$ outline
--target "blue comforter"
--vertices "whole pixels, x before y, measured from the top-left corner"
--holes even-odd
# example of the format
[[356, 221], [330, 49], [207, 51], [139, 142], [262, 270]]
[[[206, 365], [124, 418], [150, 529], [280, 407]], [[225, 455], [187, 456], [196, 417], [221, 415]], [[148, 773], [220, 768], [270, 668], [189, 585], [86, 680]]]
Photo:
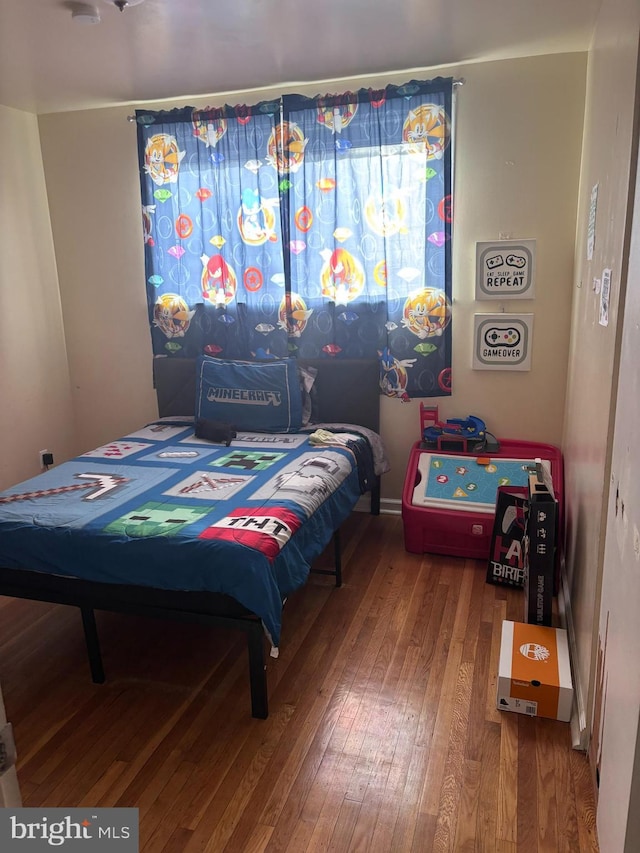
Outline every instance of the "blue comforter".
[[261, 618], [274, 646], [279, 644], [283, 599], [306, 582], [311, 564], [330, 540], [333, 532], [350, 513], [361, 493], [354, 452], [343, 446], [313, 447], [307, 434], [239, 433], [229, 447], [197, 439], [191, 424], [158, 421], [121, 439], [80, 456], [0, 494], [0, 565], [112, 583], [127, 583], [167, 589], [226, 593]]

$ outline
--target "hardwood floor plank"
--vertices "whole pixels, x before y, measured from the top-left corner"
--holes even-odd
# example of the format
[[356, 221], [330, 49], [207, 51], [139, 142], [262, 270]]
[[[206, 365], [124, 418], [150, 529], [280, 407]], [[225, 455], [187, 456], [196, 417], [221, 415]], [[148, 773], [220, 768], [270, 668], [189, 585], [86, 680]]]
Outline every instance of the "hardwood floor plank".
[[517, 853], [517, 845], [513, 842], [502, 839], [496, 839], [496, 845], [495, 847], [496, 853]]
[[596, 818], [596, 796], [592, 783], [593, 775], [586, 755], [572, 749], [569, 753], [569, 759], [576, 803], [576, 810], [578, 821], [578, 829], [581, 853], [595, 853], [599, 850], [597, 837]]
[[416, 707], [418, 711], [418, 722], [416, 734], [416, 744], [422, 746], [430, 746], [441, 697], [444, 674], [447, 666], [450, 649], [450, 639], [456, 605], [453, 592], [447, 584], [440, 582], [437, 587], [432, 616], [429, 623], [429, 629], [423, 644], [418, 668], [416, 686]]
[[[498, 710], [496, 702], [502, 623], [506, 618], [506, 601], [498, 599], [494, 601], [493, 616], [493, 625], [490, 658], [488, 668], [487, 693], [485, 715], [487, 720], [499, 723], [504, 712]], [[500, 588], [492, 585], [491, 589], [495, 590]]]
[[182, 827], [177, 827], [167, 839], [165, 845], [162, 849], [162, 853], [182, 853], [186, 847], [193, 832]]
[[[82, 797], [87, 788], [97, 784], [116, 759], [121, 745], [127, 742], [130, 736], [127, 725], [123, 725], [124, 714], [131, 710], [130, 701], [136, 701], [136, 716], [130, 712], [131, 726], [136, 729], [138, 721], [135, 717], [147, 718], [153, 711], [155, 703], [148, 697], [139, 696], [138, 691], [134, 691], [136, 699], [132, 699], [127, 692], [122, 693], [112, 707], [112, 725], [103, 725], [102, 730], [92, 729], [92, 740], [88, 743], [76, 744], [75, 748], [51, 778], [51, 790], [46, 802], [52, 806], [62, 807], [69, 801], [75, 802]], [[83, 760], [80, 766], [77, 761], [77, 750], [82, 748]]]
[[[406, 616], [406, 611], [402, 606], [398, 588], [403, 584], [404, 579], [401, 573], [396, 572], [387, 595], [386, 607], [379, 611], [380, 636], [372, 635], [370, 648], [379, 650], [370, 668], [364, 661], [363, 675], [368, 672], [366, 685], [363, 685], [363, 700], [367, 706], [367, 732], [361, 748], [361, 756], [354, 772], [354, 777], [345, 795], [350, 799], [362, 801], [371, 782], [376, 777], [375, 768], [385, 762], [381, 751], [391, 752], [392, 757], [395, 740], [389, 744], [392, 733], [393, 707], [390, 699], [384, 699], [384, 689], [393, 658], [390, 650], [395, 649], [402, 625]], [[394, 617], [398, 610], [402, 615], [400, 623], [396, 624]]]
[[[343, 637], [333, 623], [323, 631], [321, 625], [319, 633], [339, 638], [338, 651], [333, 655], [327, 655], [328, 669], [318, 696], [322, 701], [322, 708], [330, 701], [332, 709], [340, 707], [340, 716], [353, 719], [361, 702], [362, 696], [353, 686], [367, 652], [374, 625], [368, 614], [386, 574], [386, 570], [376, 569], [374, 564], [369, 586], [364, 596], [350, 595], [357, 615]], [[299, 744], [300, 748], [289, 749], [284, 773], [283, 784], [273, 791], [261, 814], [261, 821], [276, 826], [276, 837], [270, 841], [272, 845], [277, 843], [279, 830], [284, 832], [295, 811], [301, 809], [322, 760], [323, 750], [310, 749], [307, 735]], [[297, 791], [295, 799], [288, 796], [295, 783]], [[353, 732], [350, 727], [350, 737], [358, 737], [357, 729]], [[333, 685], [333, 695], [329, 691], [329, 685]], [[324, 725], [321, 730], [327, 733]]]
[[481, 756], [479, 760], [480, 766], [480, 774], [478, 800], [478, 810], [476, 828], [476, 845], [478, 853], [491, 853], [496, 849], [497, 831], [498, 795], [499, 789], [501, 724], [488, 721], [484, 724]]
[[[519, 853], [537, 853], [538, 847], [538, 794], [536, 782], [538, 772], [537, 770], [536, 723], [534, 719], [521, 715], [517, 715], [518, 739], [518, 795], [517, 828], [518, 847]], [[510, 712], [501, 712], [505, 714]]]
[[[97, 614], [108, 682], [95, 686], [89, 679], [79, 615], [74, 608], [0, 599], [0, 671], [7, 710], [16, 734], [19, 776], [25, 806], [133, 806], [140, 811], [141, 853], [363, 851], [370, 853], [428, 853], [432, 851], [598, 853], [594, 796], [587, 757], [571, 749], [568, 725], [499, 711], [495, 699], [502, 620], [522, 618], [522, 591], [486, 584], [485, 562], [405, 552], [401, 518], [353, 513], [342, 530], [344, 586], [337, 590], [326, 576], [316, 575], [286, 603], [280, 659], [268, 659], [270, 717], [265, 721], [250, 718], [245, 637], [204, 626], [178, 625], [104, 613]], [[317, 564], [331, 565], [332, 548], [327, 548]]]
[[[473, 661], [473, 671], [471, 689], [468, 703], [469, 707], [469, 721], [465, 749], [465, 759], [473, 761], [481, 761], [484, 742], [485, 724], [487, 720], [486, 708], [487, 704], [487, 692], [490, 686], [489, 670], [492, 640], [492, 624], [481, 621], [478, 626], [478, 635]], [[493, 698], [495, 704], [495, 694]]]
[[[268, 845], [271, 836], [273, 832], [273, 827], [258, 824], [245, 845], [241, 849], [246, 853], [263, 853]], [[224, 849], [230, 853], [236, 850], [240, 849], [231, 842]]]
[[[511, 844], [517, 844], [517, 806], [520, 797], [524, 796], [526, 792], [521, 791], [518, 786], [518, 714], [502, 711], [498, 789], [498, 801], [496, 835], [496, 842], [507, 842]], [[530, 779], [528, 784], [535, 785], [535, 779]]]
[[[302, 808], [308, 797], [322, 757], [322, 751], [314, 749], [306, 753], [299, 753], [296, 758], [295, 751], [290, 750], [288, 763], [291, 770], [291, 784], [296, 781], [298, 792], [298, 797], [287, 802], [288, 807], [284, 815], [282, 808], [273, 811], [274, 802], [273, 797], [263, 810], [262, 821], [275, 824], [275, 834], [271, 841], [272, 846], [278, 844], [280, 837], [289, 833], [296, 814], [295, 803], [298, 802], [298, 811]], [[322, 661], [312, 659], [312, 672], [318, 680], [322, 681], [322, 665], [331, 666], [331, 662], [345, 653], [343, 638], [338, 639], [335, 631], [324, 630], [318, 633], [328, 639], [332, 637], [336, 638], [337, 654], [323, 654]], [[323, 713], [332, 699], [329, 693], [319, 690], [315, 704], [316, 710]], [[278, 788], [278, 796], [282, 799], [286, 794], [286, 786]], [[309, 690], [304, 690], [302, 702], [307, 701], [310, 695]], [[302, 719], [300, 702], [296, 711], [298, 720]], [[334, 694], [340, 704], [342, 694], [338, 693]], [[314, 639], [313, 648], [318, 650], [318, 641]], [[303, 743], [308, 744], [306, 737]], [[331, 668], [335, 671], [335, 663]], [[304, 683], [309, 683], [307, 677]]]
[[434, 843], [436, 849], [451, 849], [456, 833], [464, 770], [464, 758], [468, 724], [469, 702], [473, 672], [473, 663], [463, 662], [460, 667], [456, 685], [451, 728], [449, 736], [449, 746], [441, 784]]
[[[185, 785], [193, 772], [194, 766], [189, 762], [183, 762], [176, 765], [175, 769], [159, 792], [152, 804], [140, 815], [141, 833], [141, 846], [148, 853], [162, 853], [167, 837], [171, 835], [174, 827], [179, 826], [184, 828], [181, 818], [181, 796]], [[192, 833], [188, 839], [191, 841]]]
[[537, 795], [538, 850], [542, 853], [555, 853], [559, 850], [558, 839], [558, 811], [556, 797], [555, 774], [556, 769], [555, 765], [553, 743], [553, 728], [560, 725], [557, 721], [541, 719], [531, 721], [536, 727]]
[[339, 742], [334, 745], [335, 754], [332, 764], [321, 768], [314, 783], [322, 784], [324, 797], [312, 834], [307, 847], [307, 851], [317, 851], [326, 850], [331, 842], [343, 803], [346, 789], [351, 778], [357, 757], [357, 753], [350, 753], [346, 750], [347, 740], [354, 723], [352, 718], [341, 718], [338, 727], [345, 726]]
[[82, 794], [78, 801], [78, 807], [102, 807], [102, 802], [103, 798], [112, 788], [116, 782], [127, 771], [129, 764], [125, 762], [117, 760], [113, 761], [96, 783]]
[[463, 660], [468, 662], [475, 663], [477, 658], [477, 646], [479, 639], [480, 626], [482, 621], [483, 601], [483, 594], [486, 583], [486, 574], [476, 561], [466, 560], [464, 571], [470, 574], [472, 578], [472, 584], [464, 631], [464, 639]]
[[[420, 813], [416, 821], [415, 830], [411, 847], [406, 849], [411, 851], [411, 853], [425, 853], [425, 851], [431, 851], [435, 853], [434, 839], [436, 828], [436, 819], [435, 815]], [[444, 853], [442, 847], [438, 853]]]
[[[202, 697], [202, 691], [209, 679], [209, 674], [205, 672], [200, 683], [195, 685], [189, 693], [177, 696], [175, 704], [169, 712], [159, 717], [154, 718], [155, 726], [150, 727], [149, 734], [141, 744], [140, 749], [134, 760], [130, 762], [129, 768], [113, 788], [109, 796], [104, 802], [104, 806], [134, 806], [141, 802], [147, 792], [149, 781], [163, 775], [168, 770], [166, 766], [172, 751], [167, 749], [176, 728], [179, 732], [184, 730], [183, 722], [197, 706], [201, 702], [206, 702], [206, 695]], [[250, 724], [244, 716], [238, 719], [237, 727], [243, 729]], [[217, 745], [223, 744], [224, 731], [218, 731], [219, 738]], [[151, 693], [158, 697], [157, 689]]]
[[[468, 615], [474, 574], [473, 569], [464, 569], [457, 580], [456, 591], [456, 607], [447, 657], [431, 744], [429, 764], [421, 801], [420, 812], [433, 815], [439, 814], [441, 790], [445, 777], [445, 769], [451, 744], [456, 751], [460, 748], [461, 726], [466, 730], [468, 707], [462, 710], [457, 695], [460, 689], [459, 676], [464, 671], [465, 688], [470, 689], [468, 678], [468, 670], [461, 666], [464, 643], [466, 619]], [[464, 718], [459, 726], [461, 714]]]
[[400, 682], [407, 682], [403, 692], [398, 698], [396, 713], [397, 735], [383, 796], [384, 807], [380, 809], [371, 840], [371, 849], [388, 850], [393, 849], [393, 839], [398, 821], [404, 821], [403, 811], [408, 807], [404, 794], [413, 750], [417, 719], [417, 714], [411, 705], [412, 697], [411, 687], [418, 664], [420, 650], [412, 645], [407, 650]]
[[557, 811], [557, 847], [558, 853], [572, 853], [580, 850], [580, 840], [578, 826], [578, 818], [576, 804], [575, 788], [571, 773], [570, 750], [570, 731], [567, 731], [567, 726], [561, 723], [555, 723], [550, 729], [552, 754], [555, 766], [554, 778], [555, 786], [555, 799]]
[[407, 768], [405, 772], [405, 784], [402, 793], [400, 805], [394, 828], [391, 849], [404, 850], [411, 849], [415, 834], [417, 823], [421, 817], [419, 809], [422, 784], [428, 764], [428, 750], [423, 747], [414, 746], [407, 758]]
[[369, 803], [363, 802], [360, 807], [353, 829], [350, 842], [348, 849], [350, 853], [368, 853], [372, 849], [370, 843], [377, 817], [377, 808], [372, 809]]
[[351, 841], [356, 822], [361, 808], [361, 804], [350, 800], [344, 799], [339, 810], [333, 834], [329, 843], [328, 851], [332, 853], [345, 853], [350, 850]]
[[476, 842], [477, 836], [477, 829], [480, 798], [481, 772], [481, 762], [473, 760], [464, 759], [460, 784], [460, 793], [454, 840], [452, 848], [459, 853], [475, 853], [478, 846]]
[[206, 838], [206, 844], [202, 849], [206, 851], [217, 851], [223, 848], [229, 839], [245, 808], [255, 786], [261, 782], [265, 769], [278, 742], [284, 736], [288, 722], [295, 711], [295, 706], [283, 705], [265, 721], [266, 725], [254, 728], [241, 753], [236, 754], [235, 758], [224, 773], [222, 783], [217, 788], [214, 795], [205, 802], [191, 828], [195, 830], [190, 846], [187, 850], [200, 849], [197, 844]]

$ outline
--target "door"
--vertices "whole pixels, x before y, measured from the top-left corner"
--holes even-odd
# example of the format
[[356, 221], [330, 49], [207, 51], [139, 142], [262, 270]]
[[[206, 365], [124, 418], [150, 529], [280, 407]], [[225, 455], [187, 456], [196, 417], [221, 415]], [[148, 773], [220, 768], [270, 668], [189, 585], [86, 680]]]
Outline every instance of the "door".
[[[22, 804], [17, 775], [15, 767], [11, 767], [0, 775], [0, 807], [20, 807]], [[7, 722], [5, 708], [2, 695], [2, 690], [0, 684], [0, 732], [3, 730]]]

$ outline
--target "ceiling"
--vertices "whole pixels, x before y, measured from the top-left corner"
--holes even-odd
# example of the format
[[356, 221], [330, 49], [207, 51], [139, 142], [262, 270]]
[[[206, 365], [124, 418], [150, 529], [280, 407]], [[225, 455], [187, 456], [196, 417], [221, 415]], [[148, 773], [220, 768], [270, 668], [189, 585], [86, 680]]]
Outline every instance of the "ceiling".
[[96, 25], [78, 23], [71, 15], [76, 3], [66, 0], [0, 0], [0, 104], [39, 114], [119, 104], [148, 103], [153, 100], [242, 91], [267, 87], [433, 67], [454, 63], [587, 50], [601, 0], [144, 0], [120, 12], [110, 0], [93, 0], [102, 20]]

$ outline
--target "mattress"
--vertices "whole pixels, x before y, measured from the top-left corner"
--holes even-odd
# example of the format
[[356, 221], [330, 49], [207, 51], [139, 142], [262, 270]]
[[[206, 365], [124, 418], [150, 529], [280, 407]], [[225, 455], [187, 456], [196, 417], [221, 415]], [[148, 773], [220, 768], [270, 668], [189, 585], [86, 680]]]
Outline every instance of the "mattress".
[[276, 434], [239, 432], [230, 447], [196, 438], [192, 424], [164, 418], [0, 493], [0, 564], [4, 566], [104, 582], [132, 584], [171, 590], [206, 591], [228, 594], [261, 619], [275, 647], [279, 643], [283, 600], [306, 581], [312, 561], [322, 552], [334, 532], [353, 509], [363, 490], [363, 477], [356, 464], [368, 442], [362, 437], [353, 436], [353, 442], [319, 447], [311, 445], [309, 433]]

